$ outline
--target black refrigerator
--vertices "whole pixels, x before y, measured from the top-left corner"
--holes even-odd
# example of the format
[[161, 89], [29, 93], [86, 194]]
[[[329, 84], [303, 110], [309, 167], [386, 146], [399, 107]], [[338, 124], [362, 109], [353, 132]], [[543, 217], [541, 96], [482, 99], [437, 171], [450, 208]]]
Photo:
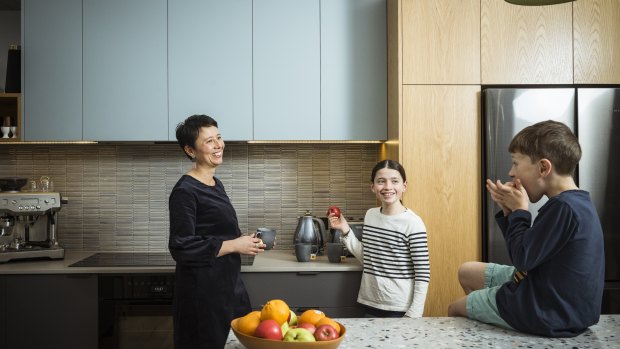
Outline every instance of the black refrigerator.
[[[513, 136], [525, 127], [544, 120], [556, 120], [564, 123], [572, 129], [578, 137], [582, 148], [582, 157], [576, 175], [576, 180], [579, 187], [589, 192], [599, 214], [603, 229], [605, 245], [606, 278], [602, 313], [620, 313], [620, 87], [570, 87], [487, 87], [482, 89], [483, 131], [483, 181], [487, 178], [508, 181], [511, 162], [508, 146]], [[483, 184], [483, 260], [489, 262], [511, 264], [503, 237], [493, 217], [500, 209], [491, 199]], [[535, 219], [538, 210], [548, 199], [544, 197], [537, 204], [530, 204], [529, 209]]]

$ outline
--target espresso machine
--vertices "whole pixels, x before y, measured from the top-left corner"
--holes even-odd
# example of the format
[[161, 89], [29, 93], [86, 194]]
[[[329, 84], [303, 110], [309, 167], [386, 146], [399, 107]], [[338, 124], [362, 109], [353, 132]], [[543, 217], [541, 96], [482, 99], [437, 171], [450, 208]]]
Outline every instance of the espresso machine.
[[59, 244], [57, 238], [57, 214], [64, 202], [59, 193], [51, 192], [36, 192], [2, 191], [0, 195], [0, 263], [7, 262], [11, 260], [41, 258], [64, 259], [64, 249]]

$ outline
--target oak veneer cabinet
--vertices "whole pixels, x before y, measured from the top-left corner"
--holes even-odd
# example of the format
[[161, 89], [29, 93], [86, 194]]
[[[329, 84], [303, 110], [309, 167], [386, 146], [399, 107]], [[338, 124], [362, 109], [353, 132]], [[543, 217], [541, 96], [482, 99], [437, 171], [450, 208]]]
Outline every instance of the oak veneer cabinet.
[[513, 5], [503, 0], [481, 0], [481, 84], [573, 84], [573, 77], [572, 2], [548, 6], [521, 6]]
[[402, 30], [403, 80], [403, 84], [480, 84], [480, 0], [472, 0], [456, 1], [452, 0], [402, 0], [403, 21]]
[[614, 0], [580, 0], [573, 3], [574, 56], [574, 83], [579, 84], [620, 84], [620, 1]]
[[431, 279], [425, 309], [425, 316], [446, 316], [448, 303], [464, 295], [457, 278], [458, 267], [465, 261], [479, 260], [481, 251], [481, 159], [481, 136], [479, 104], [480, 86], [474, 85], [404, 85], [403, 90], [403, 114], [402, 163], [407, 171], [408, 186], [404, 196], [404, 203], [420, 216], [426, 224], [431, 268]]

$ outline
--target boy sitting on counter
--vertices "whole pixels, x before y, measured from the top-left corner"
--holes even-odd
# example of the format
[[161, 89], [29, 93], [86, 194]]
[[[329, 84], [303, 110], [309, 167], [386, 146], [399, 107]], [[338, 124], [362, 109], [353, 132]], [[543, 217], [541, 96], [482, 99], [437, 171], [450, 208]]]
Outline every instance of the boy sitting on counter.
[[[604, 253], [602, 228], [596, 211], [588, 192], [579, 189], [572, 176], [581, 157], [581, 148], [576, 137], [566, 125], [553, 121], [544, 121], [525, 128], [514, 137], [509, 146], [513, 164], [508, 175], [515, 180], [505, 183], [487, 179], [486, 188], [502, 210], [496, 214], [496, 220], [504, 236], [513, 266], [468, 261], [459, 268], [458, 277], [466, 295], [449, 305], [448, 315], [466, 317], [487, 323], [532, 334], [553, 337], [575, 337], [599, 321], [604, 283]], [[527, 201], [538, 202], [545, 194], [550, 200], [542, 206], [532, 225]]]

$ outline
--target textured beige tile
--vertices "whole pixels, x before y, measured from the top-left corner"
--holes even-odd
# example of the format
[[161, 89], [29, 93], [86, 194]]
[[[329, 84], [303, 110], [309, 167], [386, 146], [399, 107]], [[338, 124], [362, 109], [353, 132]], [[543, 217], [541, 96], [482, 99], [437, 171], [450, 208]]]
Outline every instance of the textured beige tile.
[[[105, 250], [110, 251], [167, 251], [169, 218], [167, 205], [170, 192], [181, 175], [193, 167], [176, 144], [141, 145], [9, 145], [0, 147], [0, 176], [21, 176], [39, 179], [43, 174], [52, 177], [54, 188], [70, 201], [59, 213], [59, 240], [67, 249], [89, 251]], [[308, 210], [317, 216], [323, 216], [328, 206], [334, 204], [340, 206], [348, 217], [362, 218], [367, 209], [376, 205], [374, 196], [370, 190], [370, 172], [375, 163], [378, 150], [378, 145], [338, 144], [255, 144], [227, 143], [225, 151], [225, 160], [215, 174], [223, 183], [237, 213], [240, 228], [243, 233], [252, 233], [259, 227], [275, 228], [278, 232], [278, 248], [290, 249], [298, 218]]]

